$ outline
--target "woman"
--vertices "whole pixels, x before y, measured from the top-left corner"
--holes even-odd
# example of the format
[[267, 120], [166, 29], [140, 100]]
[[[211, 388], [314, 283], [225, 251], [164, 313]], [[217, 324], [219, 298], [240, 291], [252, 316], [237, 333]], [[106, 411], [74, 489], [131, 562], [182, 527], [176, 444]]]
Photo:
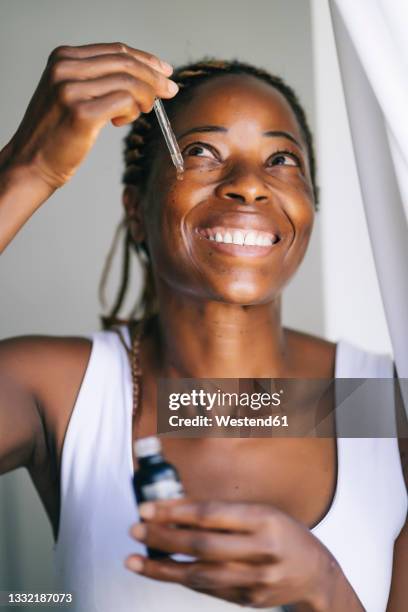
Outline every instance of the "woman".
[[[281, 326], [281, 293], [304, 257], [313, 224], [316, 195], [311, 137], [304, 114], [293, 92], [281, 80], [246, 65], [208, 61], [173, 72], [171, 67], [154, 56], [118, 43], [58, 48], [52, 54], [20, 128], [1, 154], [0, 244], [3, 249], [33, 212], [75, 173], [104, 125], [134, 123], [127, 142], [124, 202], [128, 245], [149, 261], [155, 289], [148, 283], [144, 296], [146, 325], [93, 334], [93, 339], [28, 337], [6, 340], [1, 344], [0, 467], [2, 472], [26, 465], [53, 525], [57, 564], [67, 590], [75, 591], [77, 610], [229, 610], [292, 605], [294, 610], [403, 610], [408, 598], [403, 572], [408, 556], [407, 502], [397, 441], [324, 438], [222, 439], [163, 439], [164, 454], [179, 470], [188, 499], [147, 505], [139, 511], [145, 522], [134, 524], [136, 513], [130, 482], [133, 467], [130, 441], [156, 431], [156, 382], [158, 378], [312, 378], [392, 376], [392, 363], [380, 356], [369, 355], [344, 343], [335, 344]], [[184, 159], [184, 178], [179, 182], [154, 121], [147, 115], [156, 96], [164, 98]], [[145, 545], [197, 558], [193, 563], [145, 559]], [[127, 266], [124, 281], [113, 315], [118, 311], [126, 286]]]

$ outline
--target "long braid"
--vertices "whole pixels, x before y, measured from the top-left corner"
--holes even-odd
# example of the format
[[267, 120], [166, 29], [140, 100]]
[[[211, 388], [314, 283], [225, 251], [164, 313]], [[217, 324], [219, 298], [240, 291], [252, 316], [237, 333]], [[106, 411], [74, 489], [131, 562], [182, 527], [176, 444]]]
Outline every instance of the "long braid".
[[[179, 85], [180, 91], [174, 99], [163, 101], [170, 118], [181, 102], [185, 101], [194, 92], [194, 88], [209, 79], [225, 75], [236, 74], [250, 75], [260, 79], [275, 88], [285, 97], [297, 119], [307, 148], [316, 209], [318, 205], [318, 189], [316, 182], [315, 158], [312, 135], [303, 109], [294, 91], [279, 77], [271, 74], [264, 70], [242, 62], [211, 59], [203, 59], [202, 61], [182, 66], [175, 71], [171, 78]], [[157, 313], [157, 303], [152, 272], [147, 245], [143, 242], [139, 245], [134, 244], [128, 230], [125, 239], [122, 275], [122, 280], [115, 302], [107, 316], [101, 317], [103, 326], [108, 328], [132, 319], [136, 311], [142, 309], [146, 319]], [[150, 173], [152, 157], [155, 151], [155, 144], [161, 136], [153, 113], [141, 115], [134, 123], [124, 141], [124, 154], [125, 168], [122, 179], [125, 185], [136, 185], [143, 191]], [[118, 314], [124, 302], [129, 284], [130, 255], [132, 251], [136, 253], [144, 269], [145, 284], [141, 298], [126, 319], [118, 319]], [[107, 274], [103, 275], [102, 291], [107, 281]]]

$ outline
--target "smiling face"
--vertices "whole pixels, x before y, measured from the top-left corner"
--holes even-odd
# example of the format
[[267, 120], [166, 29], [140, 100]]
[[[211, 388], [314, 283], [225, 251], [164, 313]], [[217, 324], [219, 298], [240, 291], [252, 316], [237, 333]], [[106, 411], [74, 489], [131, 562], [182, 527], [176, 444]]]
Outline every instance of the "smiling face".
[[307, 151], [298, 122], [290, 106], [281, 93], [261, 80], [249, 75], [225, 75], [211, 79], [195, 87], [191, 100], [181, 104], [171, 122], [184, 158], [185, 169], [183, 179], [178, 181], [166, 147], [160, 142], [143, 198], [145, 236], [157, 281], [202, 300], [214, 300], [244, 305], [265, 303], [276, 298], [297, 269], [305, 253], [314, 220], [314, 200]]

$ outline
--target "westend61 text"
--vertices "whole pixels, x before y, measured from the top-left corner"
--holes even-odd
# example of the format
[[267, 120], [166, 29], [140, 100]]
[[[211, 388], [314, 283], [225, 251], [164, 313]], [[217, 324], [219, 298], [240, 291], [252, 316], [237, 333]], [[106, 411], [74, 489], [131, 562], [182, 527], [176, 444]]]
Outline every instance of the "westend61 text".
[[287, 415], [270, 415], [266, 417], [232, 417], [228, 415], [217, 415], [213, 418], [208, 416], [198, 415], [192, 418], [180, 417], [176, 415], [169, 416], [169, 424], [173, 427], [213, 427], [214, 425], [217, 427], [288, 427]]

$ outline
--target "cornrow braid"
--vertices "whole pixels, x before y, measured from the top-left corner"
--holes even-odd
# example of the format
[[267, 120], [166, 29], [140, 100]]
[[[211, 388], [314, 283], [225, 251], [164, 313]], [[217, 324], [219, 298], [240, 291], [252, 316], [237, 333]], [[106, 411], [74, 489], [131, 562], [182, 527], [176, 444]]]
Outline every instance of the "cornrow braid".
[[[209, 79], [236, 74], [253, 76], [272, 86], [282, 94], [290, 106], [296, 117], [307, 149], [316, 211], [318, 207], [318, 188], [316, 184], [316, 169], [313, 139], [304, 111], [294, 90], [279, 77], [252, 65], [234, 60], [228, 61], [210, 58], [205, 58], [198, 62], [184, 65], [175, 70], [171, 77], [181, 89], [175, 98], [163, 101], [170, 120], [182, 103], [187, 102], [194, 94], [195, 88]], [[122, 178], [124, 185], [134, 185], [143, 190], [146, 186], [155, 152], [155, 146], [161, 136], [154, 113], [141, 115], [134, 123], [124, 141], [124, 156], [125, 168]], [[122, 281], [115, 302], [108, 315], [102, 318], [103, 328], [110, 328], [118, 321], [122, 323], [128, 319], [118, 319], [118, 314], [125, 299], [129, 283], [129, 265], [131, 250], [135, 251], [144, 266], [145, 272], [145, 283], [142, 297], [132, 310], [131, 317], [140, 307], [149, 318], [157, 312], [157, 304], [154, 287], [154, 281], [146, 244], [135, 245], [127, 230], [124, 244]], [[100, 291], [102, 294], [107, 280], [107, 265], [105, 265]]]

